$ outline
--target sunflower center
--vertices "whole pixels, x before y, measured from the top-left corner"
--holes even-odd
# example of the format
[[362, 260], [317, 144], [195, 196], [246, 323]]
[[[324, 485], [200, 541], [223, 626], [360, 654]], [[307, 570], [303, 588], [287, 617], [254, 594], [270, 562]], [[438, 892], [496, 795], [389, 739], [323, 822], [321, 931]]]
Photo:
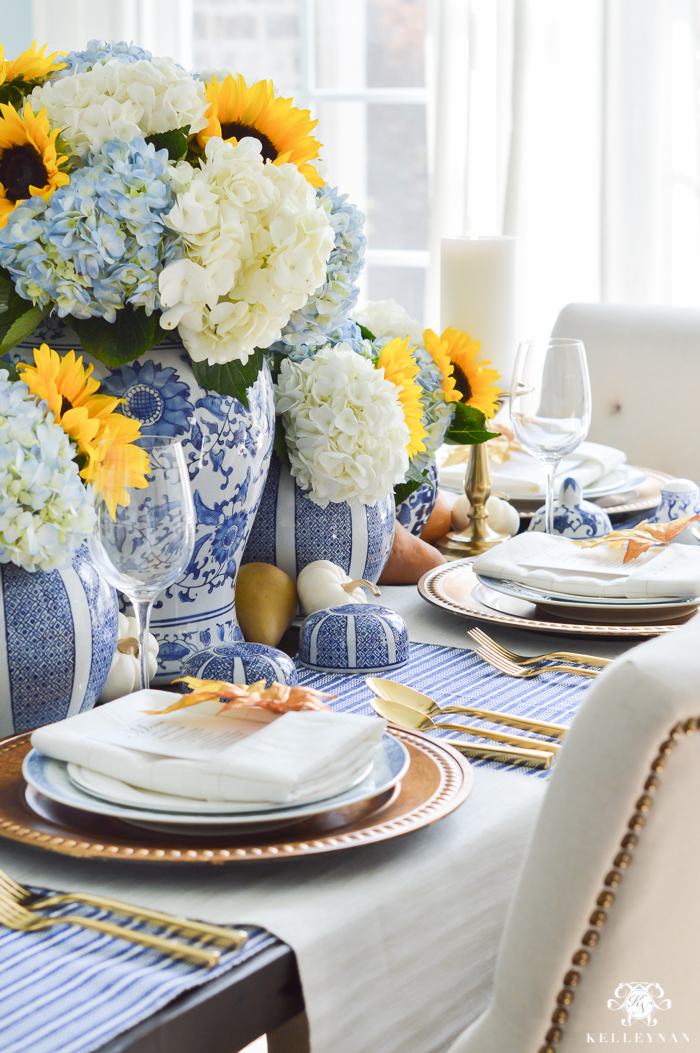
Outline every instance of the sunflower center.
[[60, 412], [62, 417], [67, 412], [73, 408], [71, 402], [64, 396], [62, 396], [62, 403]]
[[29, 186], [44, 188], [48, 182], [48, 172], [38, 151], [29, 142], [11, 146], [3, 151], [0, 157], [0, 181], [5, 189], [5, 197], [13, 203], [30, 197]]
[[454, 368], [453, 375], [455, 383], [455, 387], [462, 397], [462, 401], [467, 402], [472, 396], [472, 391], [470, 383], [467, 376], [459, 365], [454, 363]]
[[270, 139], [256, 128], [239, 123], [233, 122], [221, 123], [221, 135], [224, 140], [235, 138], [240, 141], [244, 137], [252, 137], [258, 140], [262, 146], [262, 157], [264, 161], [275, 161], [279, 153]]

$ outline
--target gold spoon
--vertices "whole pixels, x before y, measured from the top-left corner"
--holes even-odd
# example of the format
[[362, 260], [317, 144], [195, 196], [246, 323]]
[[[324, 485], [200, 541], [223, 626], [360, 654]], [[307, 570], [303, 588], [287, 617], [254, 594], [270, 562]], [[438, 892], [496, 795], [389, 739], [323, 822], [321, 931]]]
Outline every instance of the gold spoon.
[[[377, 696], [387, 702], [391, 702], [406, 706], [431, 717], [437, 717], [444, 713], [461, 713], [494, 723], [502, 723], [514, 728], [555, 738], [562, 738], [567, 730], [566, 726], [518, 717], [467, 706], [439, 706], [430, 696], [405, 685], [384, 678], [367, 677], [365, 681], [370, 690]], [[545, 748], [551, 748], [548, 743]]]
[[494, 731], [487, 731], [470, 726], [446, 723], [437, 723], [428, 716], [410, 707], [382, 699], [374, 699], [373, 708], [392, 723], [404, 729], [425, 731], [430, 730], [448, 730], [482, 737], [513, 746], [552, 753], [556, 753], [561, 747], [555, 744], [513, 735], [502, 734]]

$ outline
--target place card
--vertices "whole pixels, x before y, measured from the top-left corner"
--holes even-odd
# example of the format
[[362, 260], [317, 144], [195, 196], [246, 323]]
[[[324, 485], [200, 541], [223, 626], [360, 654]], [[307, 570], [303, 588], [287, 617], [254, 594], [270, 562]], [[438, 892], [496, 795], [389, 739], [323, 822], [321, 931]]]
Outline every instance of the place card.
[[167, 715], [144, 715], [135, 722], [94, 735], [94, 741], [105, 742], [141, 752], [196, 761], [213, 760], [232, 746], [254, 733], [270, 722], [265, 713], [262, 719], [241, 719], [174, 712]]

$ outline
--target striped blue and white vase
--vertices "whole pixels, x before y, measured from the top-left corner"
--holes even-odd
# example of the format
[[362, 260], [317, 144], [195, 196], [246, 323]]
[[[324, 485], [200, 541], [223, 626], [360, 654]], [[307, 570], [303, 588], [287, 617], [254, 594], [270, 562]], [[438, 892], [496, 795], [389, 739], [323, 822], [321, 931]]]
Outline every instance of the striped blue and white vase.
[[11, 563], [0, 564], [0, 738], [54, 722], [93, 707], [105, 684], [117, 642], [118, 612], [116, 593], [100, 576], [83, 544], [69, 566], [62, 570], [29, 572]]
[[[152, 684], [166, 684], [180, 674], [187, 656], [213, 645], [234, 643], [243, 639], [235, 614], [235, 578], [265, 483], [274, 434], [274, 405], [272, 379], [266, 364], [248, 393], [249, 406], [201, 387], [195, 379], [188, 354], [176, 332], [163, 333], [163, 341], [135, 360], [111, 369], [85, 355], [105, 393], [123, 399], [121, 412], [140, 422], [142, 435], [174, 436], [181, 441], [186, 458], [197, 519], [194, 555], [183, 577], [157, 597], [150, 626], [159, 643], [158, 671]], [[33, 348], [43, 341], [62, 355], [73, 349], [82, 351], [76, 337], [58, 318], [43, 320], [33, 335], [10, 352], [13, 361], [33, 361]]]
[[242, 563], [261, 562], [276, 565], [294, 580], [306, 565], [317, 560], [328, 560], [339, 566], [354, 579], [362, 578], [376, 583], [390, 555], [395, 529], [395, 507], [393, 493], [372, 505], [351, 505], [345, 502], [330, 502], [324, 510], [309, 499], [277, 457], [273, 455], [263, 495], [243, 557]]

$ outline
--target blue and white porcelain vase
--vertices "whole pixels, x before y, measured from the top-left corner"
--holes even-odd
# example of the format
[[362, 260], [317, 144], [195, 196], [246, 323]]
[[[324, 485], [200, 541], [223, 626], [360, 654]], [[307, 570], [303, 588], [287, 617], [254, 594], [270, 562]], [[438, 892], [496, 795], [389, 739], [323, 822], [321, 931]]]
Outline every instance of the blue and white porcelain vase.
[[[159, 643], [159, 669], [153, 684], [168, 682], [178, 675], [187, 656], [211, 645], [233, 643], [243, 639], [235, 614], [235, 578], [265, 483], [274, 438], [274, 405], [272, 379], [266, 364], [248, 393], [249, 409], [231, 397], [224, 397], [201, 388], [195, 380], [188, 355], [175, 331], [143, 356], [113, 370], [85, 355], [85, 360], [92, 363], [105, 392], [125, 400], [121, 411], [140, 422], [142, 434], [174, 436], [181, 439], [188, 465], [197, 519], [195, 551], [184, 577], [157, 598], [150, 626]], [[13, 349], [12, 360], [33, 361], [32, 349], [44, 341], [60, 354], [81, 350], [77, 337], [56, 318], [42, 322], [30, 339]]]
[[29, 572], [11, 563], [0, 564], [0, 738], [60, 720], [93, 707], [106, 682], [117, 641], [118, 611], [116, 592], [101, 577], [88, 556], [87, 545], [82, 545], [69, 566], [62, 570]]
[[[562, 483], [559, 496], [554, 502], [553, 519], [554, 534], [582, 540], [605, 536], [613, 530], [609, 516], [601, 507], [583, 499], [581, 485], [572, 477], [567, 477]], [[542, 506], [532, 517], [528, 530], [533, 531], [545, 531], [546, 527], [545, 506]]]
[[406, 498], [396, 509], [396, 518], [408, 531], [416, 536], [420, 536], [432, 513], [438, 496], [438, 473], [434, 458], [428, 469], [429, 482], [422, 485]]
[[260, 506], [243, 557], [243, 563], [260, 562], [277, 565], [294, 580], [306, 565], [317, 560], [328, 560], [341, 567], [353, 579], [363, 578], [376, 583], [389, 557], [395, 531], [395, 507], [393, 494], [372, 505], [350, 505], [346, 502], [330, 503], [324, 510], [310, 500], [275, 455], [272, 460]]

